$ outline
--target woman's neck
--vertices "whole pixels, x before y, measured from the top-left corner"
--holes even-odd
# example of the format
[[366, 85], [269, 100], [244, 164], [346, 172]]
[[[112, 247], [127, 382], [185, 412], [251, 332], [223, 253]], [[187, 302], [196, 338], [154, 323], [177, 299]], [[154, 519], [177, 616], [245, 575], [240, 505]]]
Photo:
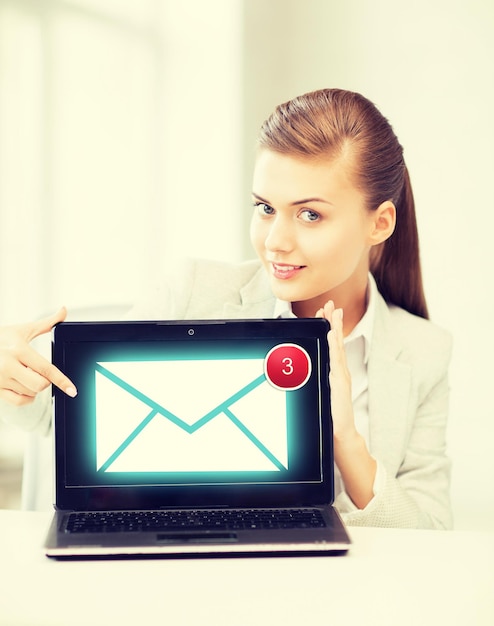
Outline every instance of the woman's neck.
[[338, 288], [332, 291], [310, 300], [297, 302], [292, 302], [292, 311], [298, 317], [314, 317], [319, 309], [325, 305], [330, 300], [334, 301], [335, 308], [339, 308], [343, 309], [343, 333], [345, 337], [349, 335], [361, 319], [367, 310], [368, 298], [368, 278], [366, 274], [365, 280], [354, 286], [350, 293], [346, 288]]

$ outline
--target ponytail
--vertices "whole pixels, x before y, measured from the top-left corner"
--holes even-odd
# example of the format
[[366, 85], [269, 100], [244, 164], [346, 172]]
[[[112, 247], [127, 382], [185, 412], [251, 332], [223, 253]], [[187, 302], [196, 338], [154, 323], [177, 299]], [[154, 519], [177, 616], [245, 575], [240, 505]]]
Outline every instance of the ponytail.
[[408, 171], [405, 167], [402, 191], [396, 204], [397, 220], [395, 230], [391, 237], [382, 244], [371, 251], [371, 262], [370, 269], [376, 281], [379, 291], [387, 302], [397, 305], [415, 315], [428, 319], [429, 315], [424, 293], [419, 252], [419, 242], [414, 199]]

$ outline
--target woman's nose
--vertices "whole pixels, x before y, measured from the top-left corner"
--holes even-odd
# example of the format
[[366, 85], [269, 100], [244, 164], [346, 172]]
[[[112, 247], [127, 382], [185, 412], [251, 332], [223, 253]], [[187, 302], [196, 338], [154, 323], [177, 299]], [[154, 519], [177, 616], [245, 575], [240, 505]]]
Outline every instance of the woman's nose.
[[290, 227], [283, 218], [278, 217], [270, 223], [270, 227], [265, 240], [265, 248], [272, 251], [290, 251], [293, 245], [293, 239]]

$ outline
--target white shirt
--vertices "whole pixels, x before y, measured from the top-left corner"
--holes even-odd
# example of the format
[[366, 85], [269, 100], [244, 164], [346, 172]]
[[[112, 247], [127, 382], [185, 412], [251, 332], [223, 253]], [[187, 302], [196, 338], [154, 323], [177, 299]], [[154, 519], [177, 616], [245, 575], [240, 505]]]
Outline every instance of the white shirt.
[[[369, 272], [367, 295], [367, 307], [363, 316], [348, 336], [344, 338], [344, 344], [348, 370], [351, 376], [352, 386], [352, 400], [354, 412], [355, 423], [357, 430], [364, 438], [369, 449], [370, 446], [368, 399], [368, 377], [367, 368], [374, 324], [377, 286], [373, 277]], [[277, 299], [274, 313], [274, 317], [295, 317], [290, 303]], [[342, 481], [337, 467], [335, 465], [335, 497], [344, 492]], [[379, 464], [374, 485], [374, 495], [376, 495], [382, 480]], [[356, 508], [348, 497], [344, 498], [349, 511]]]

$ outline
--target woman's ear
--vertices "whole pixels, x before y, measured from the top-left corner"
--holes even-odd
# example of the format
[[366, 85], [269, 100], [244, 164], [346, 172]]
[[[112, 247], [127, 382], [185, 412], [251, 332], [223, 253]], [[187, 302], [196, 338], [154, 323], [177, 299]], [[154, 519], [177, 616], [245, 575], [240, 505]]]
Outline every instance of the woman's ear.
[[371, 219], [371, 228], [369, 236], [369, 246], [375, 246], [385, 241], [393, 234], [396, 224], [396, 208], [393, 202], [389, 201], [385, 201], [374, 211], [370, 211]]

